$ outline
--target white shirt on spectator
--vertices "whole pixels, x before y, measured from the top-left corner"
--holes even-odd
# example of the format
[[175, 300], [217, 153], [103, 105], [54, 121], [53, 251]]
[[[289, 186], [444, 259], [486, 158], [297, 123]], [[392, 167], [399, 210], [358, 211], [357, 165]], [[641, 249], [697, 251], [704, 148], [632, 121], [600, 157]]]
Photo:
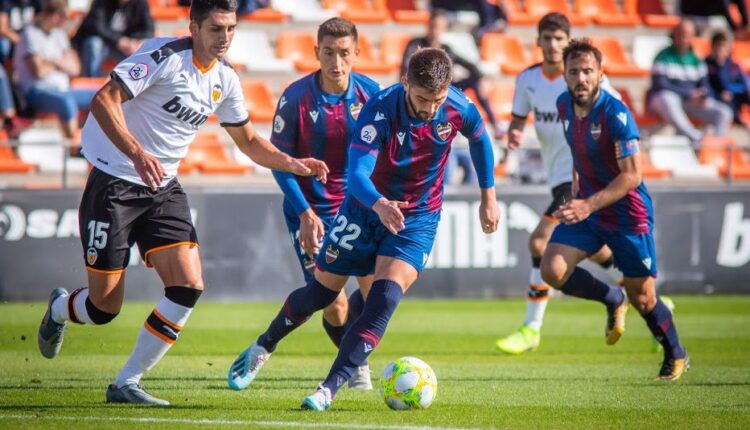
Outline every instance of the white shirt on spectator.
[[60, 70], [56, 70], [39, 79], [35, 77], [27, 61], [27, 56], [36, 55], [46, 59], [60, 59], [71, 48], [70, 41], [64, 30], [55, 27], [48, 34], [36, 25], [29, 25], [22, 31], [20, 40], [15, 49], [13, 59], [16, 81], [23, 93], [27, 93], [34, 86], [45, 89], [61, 91], [67, 91], [70, 86], [70, 77]]

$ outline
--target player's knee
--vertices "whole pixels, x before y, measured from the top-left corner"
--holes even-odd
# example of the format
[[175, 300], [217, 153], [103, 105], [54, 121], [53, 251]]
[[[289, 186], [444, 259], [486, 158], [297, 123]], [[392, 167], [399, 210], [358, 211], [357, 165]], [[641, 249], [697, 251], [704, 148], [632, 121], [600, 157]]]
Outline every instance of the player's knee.
[[347, 316], [348, 312], [348, 305], [345, 294], [340, 294], [334, 302], [324, 309], [324, 316], [326, 320], [330, 323], [335, 326], [339, 326], [343, 325], [346, 321]]
[[529, 245], [528, 243], [530, 254], [531, 252], [532, 257], [543, 256], [547, 243], [547, 239], [540, 236], [532, 235], [529, 239]]
[[542, 260], [540, 268], [541, 275], [545, 283], [546, 283], [554, 288], [559, 289], [562, 287], [566, 278], [566, 273], [567, 269], [565, 264], [559, 259], [545, 255]]
[[89, 296], [85, 302], [86, 311], [91, 321], [96, 325], [103, 325], [108, 323], [112, 321], [119, 313], [119, 306], [114, 313], [105, 311], [94, 305]]
[[628, 291], [628, 298], [633, 308], [637, 310], [642, 316], [648, 313], [652, 310], [656, 303], [656, 299], [654, 295], [648, 294], [647, 292], [635, 291]]

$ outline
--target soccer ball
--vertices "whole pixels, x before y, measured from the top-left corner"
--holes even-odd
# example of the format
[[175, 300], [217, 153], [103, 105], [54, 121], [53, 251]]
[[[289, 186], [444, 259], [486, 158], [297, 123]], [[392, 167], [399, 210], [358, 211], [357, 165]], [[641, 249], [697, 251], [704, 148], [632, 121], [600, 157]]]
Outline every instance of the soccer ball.
[[431, 367], [420, 359], [412, 357], [403, 357], [387, 364], [380, 380], [380, 392], [386, 404], [392, 409], [396, 410], [425, 409], [429, 407], [435, 398], [437, 390], [437, 379]]

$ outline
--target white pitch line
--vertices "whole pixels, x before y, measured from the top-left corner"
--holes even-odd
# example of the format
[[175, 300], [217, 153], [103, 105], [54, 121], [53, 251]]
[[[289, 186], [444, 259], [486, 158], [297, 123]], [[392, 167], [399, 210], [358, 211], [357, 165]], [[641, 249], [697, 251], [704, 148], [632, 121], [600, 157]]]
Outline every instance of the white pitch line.
[[357, 423], [328, 423], [314, 422], [308, 423], [288, 421], [261, 421], [239, 420], [207, 419], [154, 418], [144, 417], [98, 417], [84, 416], [24, 415], [0, 415], [0, 419], [37, 420], [88, 421], [100, 421], [146, 423], [158, 423], [204, 425], [252, 426], [269, 427], [328, 428], [352, 428], [374, 430], [477, 430], [479, 429], [444, 427], [418, 426], [365, 424]]

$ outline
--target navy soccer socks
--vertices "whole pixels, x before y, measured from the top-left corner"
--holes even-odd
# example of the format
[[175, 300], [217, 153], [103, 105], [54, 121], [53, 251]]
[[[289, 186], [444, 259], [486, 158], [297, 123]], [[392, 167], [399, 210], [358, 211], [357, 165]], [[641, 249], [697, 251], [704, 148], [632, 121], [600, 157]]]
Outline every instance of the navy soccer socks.
[[316, 280], [312, 279], [307, 285], [292, 292], [286, 300], [282, 308], [264, 333], [260, 335], [257, 341], [258, 345], [262, 346], [269, 352], [273, 352], [279, 341], [298, 327], [308, 320], [313, 313], [324, 308], [333, 302], [339, 294], [339, 292], [328, 289]]
[[330, 390], [333, 397], [340, 387], [350, 379], [357, 367], [366, 363], [368, 357], [380, 341], [383, 336], [389, 321], [403, 296], [403, 291], [398, 283], [388, 280], [378, 280], [373, 283], [361, 315], [349, 328], [342, 339], [337, 357], [333, 364], [328, 376], [322, 385]]
[[648, 314], [642, 315], [655, 339], [663, 346], [666, 358], [685, 358], [686, 354], [685, 350], [681, 344], [673, 320], [672, 313], [658, 296], [657, 301], [655, 306]]
[[598, 301], [605, 304], [610, 310], [620, 305], [625, 298], [624, 293], [619, 287], [612, 287], [597, 279], [588, 271], [579, 267], [576, 267], [570, 277], [560, 289], [565, 294], [585, 299]]
[[346, 331], [361, 314], [364, 304], [364, 299], [359, 289], [357, 289], [348, 297], [348, 313], [346, 322], [341, 326], [334, 326], [323, 318], [322, 323], [325, 330], [331, 340], [337, 348], [339, 347], [342, 339]]

